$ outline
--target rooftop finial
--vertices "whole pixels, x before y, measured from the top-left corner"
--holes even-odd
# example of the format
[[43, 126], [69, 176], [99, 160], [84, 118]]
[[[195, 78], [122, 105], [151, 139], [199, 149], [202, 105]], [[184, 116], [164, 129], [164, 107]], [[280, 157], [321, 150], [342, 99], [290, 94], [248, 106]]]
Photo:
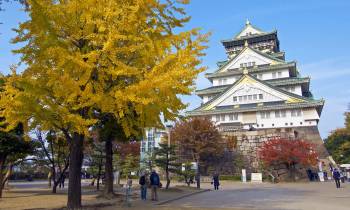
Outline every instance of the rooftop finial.
[[248, 69], [245, 67], [243, 70], [243, 74], [246, 75], [248, 74]]
[[249, 46], [248, 42], [249, 41], [245, 40], [244, 46], [247, 47]]
[[247, 25], [250, 25], [250, 22], [247, 17], [246, 22], [245, 24]]

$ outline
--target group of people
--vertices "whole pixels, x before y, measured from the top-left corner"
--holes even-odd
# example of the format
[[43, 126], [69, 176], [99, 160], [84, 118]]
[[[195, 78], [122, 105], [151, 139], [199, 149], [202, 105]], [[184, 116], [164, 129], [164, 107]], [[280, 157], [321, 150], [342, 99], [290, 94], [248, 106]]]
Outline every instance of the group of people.
[[[154, 201], [158, 201], [158, 187], [159, 189], [162, 185], [160, 181], [160, 178], [158, 174], [155, 170], [153, 170], [150, 175], [146, 172], [142, 172], [140, 178], [139, 177], [139, 182], [141, 193], [141, 199], [143, 200], [147, 200], [147, 190], [149, 186], [151, 189], [151, 200]], [[218, 190], [219, 188], [220, 183], [219, 182], [219, 175], [216, 173], [215, 173], [212, 178], [212, 180], [211, 184], [215, 185], [214, 186], [214, 190]], [[126, 184], [131, 185], [131, 181], [129, 184], [129, 182]]]
[[142, 173], [139, 179], [139, 184], [141, 188], [141, 198], [142, 200], [146, 200], [147, 198], [147, 188], [150, 187], [151, 189], [151, 196], [152, 201], [158, 201], [158, 188], [162, 186], [161, 185], [160, 178], [158, 174], [154, 169], [149, 176], [148, 173]]

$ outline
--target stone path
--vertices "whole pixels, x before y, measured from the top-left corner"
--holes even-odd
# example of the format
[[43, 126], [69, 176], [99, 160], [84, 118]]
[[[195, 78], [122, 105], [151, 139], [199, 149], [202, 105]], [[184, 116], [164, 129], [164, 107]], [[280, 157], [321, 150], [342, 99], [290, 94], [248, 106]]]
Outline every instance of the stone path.
[[203, 193], [172, 202], [166, 205], [170, 207], [214, 208], [248, 209], [258, 209], [269, 210], [286, 209], [290, 210], [303, 209], [308, 210], [312, 209], [323, 210], [350, 210], [350, 183], [346, 183], [342, 185], [342, 188], [336, 190], [334, 182], [328, 182], [326, 183], [298, 183], [276, 184], [256, 184], [246, 183], [248, 184], [234, 183], [223, 183], [223, 188], [218, 191], [212, 191]]

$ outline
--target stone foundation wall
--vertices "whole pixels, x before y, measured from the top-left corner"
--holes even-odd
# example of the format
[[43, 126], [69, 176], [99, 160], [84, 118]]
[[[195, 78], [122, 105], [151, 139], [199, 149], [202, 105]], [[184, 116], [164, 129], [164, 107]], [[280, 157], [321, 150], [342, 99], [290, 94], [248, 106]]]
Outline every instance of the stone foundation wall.
[[253, 131], [243, 131], [223, 132], [223, 136], [236, 136], [237, 140], [234, 150], [235, 149], [241, 152], [245, 159], [246, 167], [249, 171], [259, 171], [259, 162], [257, 156], [257, 150], [262, 144], [265, 141], [276, 138], [301, 139], [308, 141], [314, 144], [319, 155], [321, 159], [327, 159], [328, 153], [323, 144], [323, 141], [320, 136], [317, 126], [311, 126], [309, 127], [297, 127], [287, 128], [265, 129], [261, 129]]

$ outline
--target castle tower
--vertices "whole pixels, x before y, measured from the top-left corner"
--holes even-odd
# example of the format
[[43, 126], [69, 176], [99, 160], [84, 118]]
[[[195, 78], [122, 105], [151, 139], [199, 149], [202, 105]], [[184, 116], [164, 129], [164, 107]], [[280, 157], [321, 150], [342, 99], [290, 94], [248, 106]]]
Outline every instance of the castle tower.
[[[247, 21], [241, 31], [231, 39], [221, 41], [227, 53], [227, 60], [218, 62], [216, 71], [205, 75], [213, 85], [210, 87], [196, 91], [196, 95], [202, 98], [202, 104], [197, 108], [186, 113], [190, 116], [204, 116], [215, 122], [221, 132], [225, 135], [248, 136], [248, 140], [238, 142], [238, 148], [249, 154], [249, 148], [258, 146], [262, 141], [257, 139], [266, 139], [283, 135], [289, 138], [301, 138], [309, 140], [319, 145], [319, 152], [323, 159], [328, 155], [323, 146], [317, 127], [325, 100], [315, 99], [310, 91], [310, 78], [301, 76], [295, 61], [285, 61], [285, 53], [280, 50], [277, 31], [267, 32], [260, 30]], [[249, 141], [249, 136], [253, 136]], [[249, 143], [248, 147], [245, 142]]]

